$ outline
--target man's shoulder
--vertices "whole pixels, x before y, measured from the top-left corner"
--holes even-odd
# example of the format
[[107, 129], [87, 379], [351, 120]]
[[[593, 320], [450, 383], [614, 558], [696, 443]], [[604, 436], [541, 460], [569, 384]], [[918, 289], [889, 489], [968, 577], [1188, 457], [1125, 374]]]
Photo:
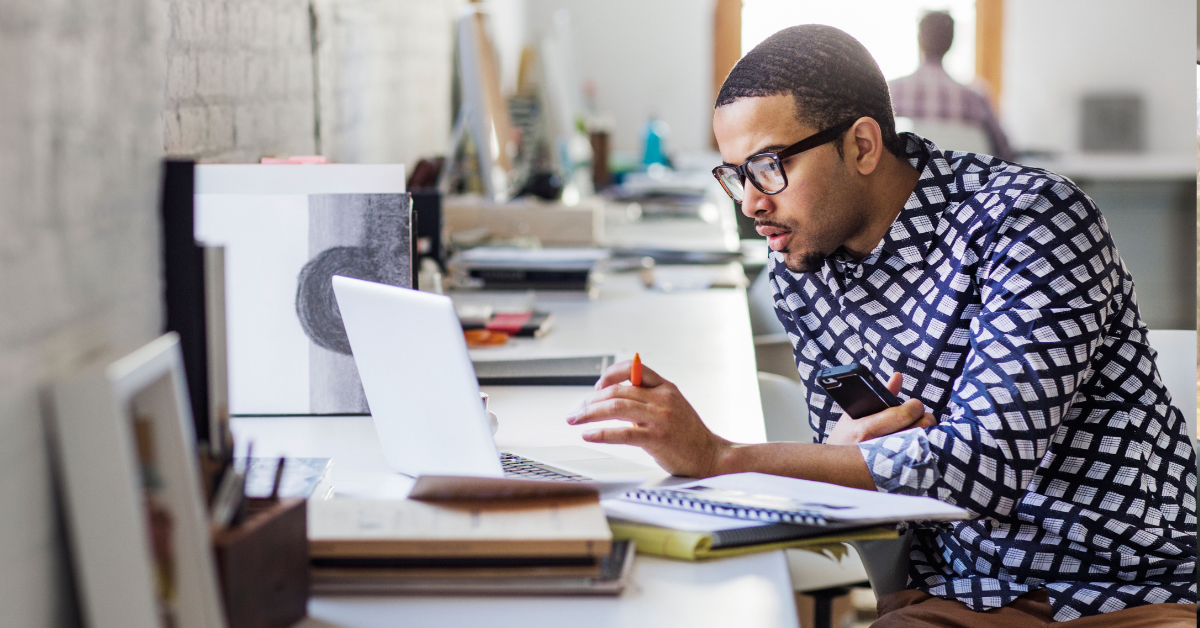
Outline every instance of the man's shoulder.
[[965, 152], [944, 152], [952, 176], [949, 213], [960, 220], [970, 219], [977, 229], [990, 230], [1016, 219], [1035, 220], [1051, 220], [1060, 212], [1072, 210], [1084, 220], [1091, 214], [1098, 216], [1092, 203], [1073, 181], [1047, 170], [1007, 161], [992, 156]]

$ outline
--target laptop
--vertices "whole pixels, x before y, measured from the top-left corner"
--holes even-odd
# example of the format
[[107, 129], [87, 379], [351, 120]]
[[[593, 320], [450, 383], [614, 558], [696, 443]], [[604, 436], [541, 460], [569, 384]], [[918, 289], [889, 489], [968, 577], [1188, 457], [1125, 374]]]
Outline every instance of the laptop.
[[512, 491], [521, 488], [499, 479], [527, 482], [566, 482], [589, 485], [603, 492], [627, 489], [646, 479], [666, 475], [661, 471], [582, 446], [521, 449], [522, 455], [497, 450], [480, 395], [479, 387], [455, 308], [448, 297], [334, 275], [332, 285], [371, 413], [387, 462], [396, 472], [415, 477], [466, 476], [489, 480], [480, 484], [482, 491]]

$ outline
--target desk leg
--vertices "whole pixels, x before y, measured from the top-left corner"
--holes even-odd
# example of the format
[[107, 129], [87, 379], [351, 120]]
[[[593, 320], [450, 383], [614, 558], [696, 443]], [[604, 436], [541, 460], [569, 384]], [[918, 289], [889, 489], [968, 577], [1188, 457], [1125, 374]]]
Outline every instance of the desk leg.
[[832, 628], [832, 599], [849, 594], [849, 589], [845, 587], [835, 587], [831, 588], [804, 592], [805, 595], [811, 596], [814, 600], [814, 624], [813, 628]]

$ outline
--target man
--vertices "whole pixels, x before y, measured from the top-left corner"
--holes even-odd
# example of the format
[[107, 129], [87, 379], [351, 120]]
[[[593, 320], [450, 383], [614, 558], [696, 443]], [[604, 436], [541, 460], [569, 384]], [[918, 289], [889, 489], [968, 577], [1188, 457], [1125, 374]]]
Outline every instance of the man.
[[[1031, 626], [1080, 618], [1074, 626], [1195, 625], [1195, 459], [1181, 414], [1160, 381], [1127, 272], [1096, 206], [1069, 181], [1049, 172], [968, 153], [943, 154], [931, 143], [911, 134], [896, 135], [887, 86], [870, 54], [854, 39], [835, 28], [808, 25], [784, 29], [749, 52], [729, 74], [717, 99], [713, 126], [725, 164], [713, 171], [768, 241], [776, 310], [792, 341], [818, 443], [735, 444], [711, 434], [675, 386], [647, 368], [640, 387], [627, 386], [629, 363], [613, 366], [568, 422], [575, 424], [618, 418], [633, 425], [588, 431], [586, 441], [640, 445], [672, 474], [695, 476], [754, 471], [832, 482], [859, 488], [934, 497], [969, 509], [978, 518], [937, 529], [917, 529], [910, 558], [909, 589], [880, 599], [880, 625]], [[819, 368], [853, 362], [862, 363], [907, 402], [858, 421], [844, 416], [814, 381]]]
[[954, 20], [947, 12], [928, 12], [921, 20], [918, 27], [918, 42], [921, 55], [921, 64], [915, 73], [889, 82], [895, 114], [917, 120], [933, 120], [945, 122], [956, 122], [978, 127], [987, 136], [993, 155], [1010, 160], [1015, 156], [986, 98], [978, 92], [955, 81], [943, 68], [943, 58], [952, 45], [954, 33]]

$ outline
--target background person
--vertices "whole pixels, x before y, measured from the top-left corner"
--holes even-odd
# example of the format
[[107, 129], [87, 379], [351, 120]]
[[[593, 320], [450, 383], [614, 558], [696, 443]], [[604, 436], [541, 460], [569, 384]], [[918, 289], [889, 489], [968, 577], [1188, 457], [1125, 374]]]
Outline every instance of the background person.
[[[952, 45], [954, 34], [954, 20], [948, 13], [939, 11], [926, 13], [918, 25], [918, 41], [921, 57], [920, 67], [912, 74], [889, 82], [895, 115], [919, 120], [929, 120], [960, 123], [978, 127], [985, 135], [991, 147], [991, 154], [1006, 160], [1014, 160], [1015, 154], [986, 97], [976, 90], [958, 83], [943, 69], [943, 58]], [[945, 146], [947, 150], [954, 146]]]

